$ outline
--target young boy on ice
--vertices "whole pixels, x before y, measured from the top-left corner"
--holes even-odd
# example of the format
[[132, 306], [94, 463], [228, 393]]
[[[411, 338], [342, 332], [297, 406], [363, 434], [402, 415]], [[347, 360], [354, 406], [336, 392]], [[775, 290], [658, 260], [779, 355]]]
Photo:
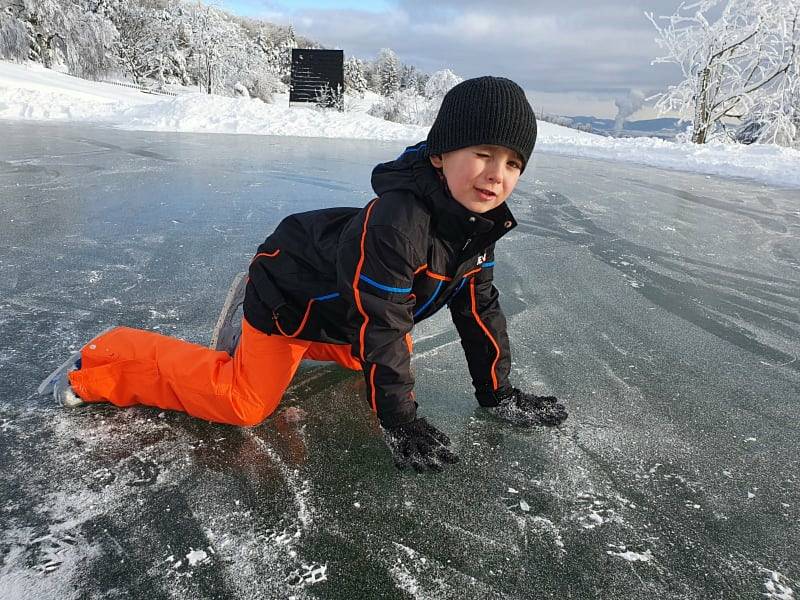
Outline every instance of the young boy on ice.
[[236, 346], [218, 351], [151, 332], [118, 326], [99, 335], [56, 372], [53, 394], [65, 405], [107, 401], [121, 407], [139, 404], [180, 411], [209, 421], [248, 426], [262, 422], [276, 409], [302, 358], [336, 362], [347, 368], [364, 372], [368, 404], [377, 415], [397, 466], [440, 470], [442, 463], [455, 462], [447, 436], [418, 415], [411, 364], [413, 326], [447, 305], [461, 339], [478, 403], [499, 417], [523, 425], [559, 425], [568, 415], [553, 396], [539, 397], [513, 387], [508, 380], [511, 363], [506, 323], [493, 282], [495, 242], [517, 224], [505, 203], [530, 159], [537, 132], [535, 115], [520, 86], [505, 78], [479, 77], [456, 85], [446, 96], [426, 141], [406, 149], [398, 159], [375, 167], [371, 182], [377, 197], [362, 208], [331, 208], [289, 215], [260, 246], [251, 262], [245, 289], [241, 335]]

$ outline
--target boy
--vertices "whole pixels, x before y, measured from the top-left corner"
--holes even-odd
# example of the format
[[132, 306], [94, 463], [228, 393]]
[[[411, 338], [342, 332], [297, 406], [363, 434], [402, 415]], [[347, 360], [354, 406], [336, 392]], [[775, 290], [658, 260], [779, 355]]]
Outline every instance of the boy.
[[233, 355], [153, 333], [121, 327], [100, 334], [82, 349], [79, 359], [59, 369], [54, 393], [66, 406], [107, 400], [120, 407], [141, 404], [182, 411], [207, 420], [238, 425], [257, 425], [274, 411], [302, 359], [328, 360], [365, 374], [368, 402], [378, 417], [397, 467], [439, 470], [444, 463], [457, 461], [446, 435], [416, 415], [410, 334], [414, 325], [447, 305], [461, 338], [478, 402], [502, 418], [524, 425], [559, 425], [568, 415], [554, 397], [537, 397], [514, 388], [509, 384], [510, 357], [506, 323], [493, 282], [494, 242], [516, 225], [506, 203], [531, 155], [537, 132], [535, 116], [521, 88], [507, 78], [483, 77], [462, 82], [447, 93], [426, 141], [409, 148], [395, 161], [376, 166], [371, 179], [377, 197], [364, 208], [332, 208], [297, 214], [285, 218], [259, 248], [250, 265], [245, 291], [241, 337]]

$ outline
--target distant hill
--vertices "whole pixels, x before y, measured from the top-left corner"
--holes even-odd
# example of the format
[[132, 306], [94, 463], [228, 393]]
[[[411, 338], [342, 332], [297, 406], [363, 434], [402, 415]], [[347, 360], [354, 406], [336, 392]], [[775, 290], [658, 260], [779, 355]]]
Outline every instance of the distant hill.
[[674, 118], [658, 118], [624, 122], [622, 132], [615, 132], [615, 119], [604, 119], [591, 116], [570, 116], [565, 118], [569, 119], [576, 125], [591, 125], [593, 132], [603, 134], [613, 134], [625, 136], [653, 135], [657, 137], [672, 138], [681, 130], [677, 127], [678, 119]]

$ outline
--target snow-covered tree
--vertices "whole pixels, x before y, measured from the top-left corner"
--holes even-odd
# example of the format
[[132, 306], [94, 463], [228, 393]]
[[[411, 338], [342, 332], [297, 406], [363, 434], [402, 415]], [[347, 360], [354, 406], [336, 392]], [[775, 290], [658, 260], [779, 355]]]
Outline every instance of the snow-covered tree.
[[114, 69], [115, 63], [110, 49], [118, 33], [112, 22], [100, 12], [93, 12], [89, 0], [22, 0], [24, 6], [23, 17], [28, 24], [32, 58], [39, 60], [47, 67], [56, 67], [62, 64], [71, 74], [85, 78], [96, 79]]
[[787, 62], [786, 72], [757, 96], [752, 109], [745, 120], [749, 123], [757, 125], [757, 134], [754, 141], [789, 146], [800, 147], [800, 47], [800, 16], [796, 13], [790, 23], [784, 24], [792, 29], [786, 33], [786, 38], [792, 40], [791, 58]]
[[[726, 121], [748, 119], [756, 106], [762, 106], [767, 114], [775, 115], [775, 97], [779, 88], [786, 99], [779, 103], [784, 114], [794, 86], [791, 81], [798, 53], [800, 1], [796, 0], [701, 0], [690, 4], [682, 3], [674, 15], [654, 18], [651, 12], [645, 14], [659, 33], [656, 41], [666, 53], [653, 63], [674, 63], [680, 66], [684, 80], [668, 88], [666, 92], [652, 97], [658, 99], [656, 106], [660, 113], [678, 112], [685, 121], [692, 120], [692, 142], [704, 143], [716, 128], [724, 129]], [[711, 21], [710, 15], [723, 4], [721, 16]]]
[[400, 87], [399, 71], [400, 67], [399, 61], [394, 51], [388, 48], [385, 48], [381, 50], [377, 60], [376, 70], [379, 81], [379, 93], [388, 97], [393, 93], [399, 91]]
[[[291, 61], [292, 49], [301, 47], [292, 26], [286, 27], [275, 26], [270, 24], [263, 24], [255, 42], [266, 55], [266, 59], [274, 73], [276, 73], [283, 83], [289, 84], [291, 75]], [[303, 44], [303, 47], [314, 47], [314, 44]]]
[[239, 72], [241, 60], [247, 56], [247, 46], [245, 34], [241, 27], [230, 20], [224, 12], [214, 7], [198, 2], [187, 7], [182, 16], [188, 48], [187, 63], [190, 73], [197, 83], [209, 94], [226, 90], [231, 94]]
[[425, 95], [420, 95], [416, 88], [409, 88], [396, 91], [386, 96], [369, 110], [369, 114], [395, 122], [428, 126], [432, 124], [438, 112], [445, 94], [454, 86], [463, 80], [447, 69], [436, 73], [427, 80]]
[[416, 75], [417, 81], [417, 93], [421, 95], [425, 95], [425, 88], [430, 78], [430, 75], [422, 71], [417, 71]]
[[28, 57], [30, 49], [29, 35], [25, 23], [19, 16], [24, 6], [21, 1], [16, 3], [9, 0], [0, 0], [0, 58], [15, 61], [25, 61]]
[[151, 2], [125, 2], [119, 6], [112, 17], [119, 32], [119, 36], [114, 48], [123, 69], [138, 83], [143, 83], [147, 80], [155, 80], [162, 84], [168, 82], [188, 83], [188, 76], [183, 55], [178, 48], [180, 38], [175, 20], [169, 7], [163, 7]]
[[449, 90], [463, 80], [463, 79], [448, 69], [444, 69], [436, 72], [427, 80], [425, 87], [425, 95], [428, 99], [441, 101]]
[[402, 64], [400, 68], [399, 79], [399, 86], [401, 90], [405, 90], [410, 89], [416, 91], [418, 90], [418, 71], [414, 66]]
[[361, 95], [368, 89], [367, 81], [364, 72], [364, 63], [356, 57], [350, 57], [343, 64], [345, 88]]
[[368, 113], [372, 116], [399, 123], [422, 125], [429, 125], [433, 123], [430, 114], [430, 101], [416, 93], [416, 90], [407, 89], [397, 91], [381, 99], [371, 107]]

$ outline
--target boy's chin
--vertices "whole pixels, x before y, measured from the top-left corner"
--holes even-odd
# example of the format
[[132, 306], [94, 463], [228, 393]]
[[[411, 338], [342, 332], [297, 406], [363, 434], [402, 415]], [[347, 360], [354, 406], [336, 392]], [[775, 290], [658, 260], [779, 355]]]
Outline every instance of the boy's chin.
[[492, 202], [484, 201], [463, 201], [457, 198], [456, 201], [468, 210], [474, 213], [481, 214], [491, 211], [502, 203], [497, 201]]

